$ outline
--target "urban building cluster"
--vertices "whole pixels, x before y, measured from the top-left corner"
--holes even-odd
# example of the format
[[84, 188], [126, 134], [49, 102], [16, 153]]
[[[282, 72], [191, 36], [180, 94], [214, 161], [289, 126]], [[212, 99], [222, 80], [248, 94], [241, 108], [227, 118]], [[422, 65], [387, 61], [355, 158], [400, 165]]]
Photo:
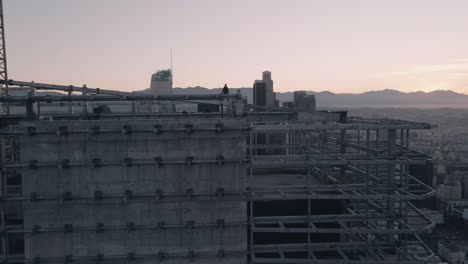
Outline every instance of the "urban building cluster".
[[[279, 108], [280, 104], [279, 100], [276, 99], [276, 95], [273, 89], [273, 81], [271, 78], [271, 71], [264, 71], [262, 80], [255, 80], [253, 87], [253, 103], [260, 108], [261, 106], [268, 107], [274, 107]], [[316, 100], [315, 95], [311, 95], [304, 91], [294, 91], [294, 100], [291, 102], [282, 102], [282, 109], [294, 109], [305, 112], [316, 112]]]

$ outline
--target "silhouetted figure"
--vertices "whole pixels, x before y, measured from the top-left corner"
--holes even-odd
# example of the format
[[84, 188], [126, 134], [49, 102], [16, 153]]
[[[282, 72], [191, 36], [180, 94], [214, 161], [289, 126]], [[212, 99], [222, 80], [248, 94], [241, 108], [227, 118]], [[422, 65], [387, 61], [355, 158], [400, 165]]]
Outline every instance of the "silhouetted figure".
[[229, 94], [229, 90], [227, 86], [227, 84], [225, 84], [222, 90], [222, 94]]

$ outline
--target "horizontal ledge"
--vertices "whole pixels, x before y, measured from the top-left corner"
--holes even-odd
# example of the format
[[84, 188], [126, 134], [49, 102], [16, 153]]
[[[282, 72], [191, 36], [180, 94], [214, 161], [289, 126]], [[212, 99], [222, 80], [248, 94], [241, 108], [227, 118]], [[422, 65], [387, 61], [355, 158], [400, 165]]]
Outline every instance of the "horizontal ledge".
[[129, 136], [135, 133], [150, 133], [155, 135], [159, 135], [163, 136], [166, 132], [183, 132], [188, 135], [195, 134], [198, 132], [211, 132], [222, 133], [225, 131], [246, 131], [250, 129], [247, 127], [223, 127], [221, 130], [215, 127], [211, 128], [205, 127], [207, 128], [194, 127], [188, 132], [186, 128], [182, 127], [178, 128], [174, 127], [175, 128], [166, 128], [156, 131], [153, 129], [133, 129], [128, 132], [124, 132], [120, 129], [104, 129], [97, 131], [92, 131], [91, 129], [77, 130], [68, 130], [63, 134], [57, 134], [57, 131], [46, 130], [30, 132], [26, 131], [8, 130], [0, 130], [0, 135], [15, 135], [20, 136], [25, 135], [33, 137], [35, 136], [48, 135], [66, 136], [70, 134], [90, 134], [96, 136], [104, 136], [107, 134], [121, 134]]
[[264, 125], [260, 125], [256, 124], [251, 128], [252, 133], [281, 133], [299, 131], [328, 130], [354, 130], [371, 129], [375, 130], [392, 129], [429, 129], [433, 127], [430, 124], [426, 123], [406, 122], [402, 122], [398, 124], [386, 124], [382, 122], [381, 123], [375, 122], [377, 123], [325, 123], [303, 124], [277, 125], [272, 125], [268, 124]]
[[299, 233], [322, 234], [423, 234], [427, 233], [426, 229], [395, 229], [389, 230], [385, 229], [365, 228], [347, 228], [349, 229], [341, 228], [287, 228], [289, 227], [281, 228], [282, 227], [274, 228], [268, 228], [254, 227], [252, 229], [254, 233]]
[[6, 227], [3, 231], [6, 233], [24, 233], [36, 235], [43, 233], [47, 233], [58, 232], [65, 233], [82, 232], [86, 231], [100, 233], [111, 231], [120, 231], [125, 230], [129, 232], [132, 232], [136, 230], [147, 230], [162, 231], [168, 229], [187, 229], [212, 228], [222, 230], [231, 227], [246, 226], [248, 222], [230, 222], [208, 223], [197, 223], [188, 221], [186, 224], [171, 224], [162, 222], [152, 225], [140, 225], [133, 223], [133, 225], [105, 226], [107, 225], [98, 226], [99, 222], [94, 226], [77, 226], [73, 225], [68, 228], [64, 227], [43, 227], [39, 226], [27, 229], [12, 228]]
[[73, 195], [73, 194], [50, 196], [42, 196], [36, 193], [32, 193], [35, 195], [26, 196], [12, 195], [0, 196], [0, 203], [10, 201], [28, 201], [32, 203], [43, 201], [60, 201], [64, 203], [69, 203], [74, 201], [91, 200], [98, 202], [102, 200], [117, 199], [125, 200], [130, 203], [135, 200], [144, 199], [153, 199], [159, 201], [170, 199], [184, 200], [189, 201], [192, 199], [203, 198], [211, 198], [229, 200], [245, 200], [248, 192], [244, 191], [232, 192], [234, 191], [225, 191], [223, 192], [175, 192], [171, 193], [157, 192], [153, 193], [111, 194], [100, 193], [93, 195]]
[[74, 261], [90, 261], [90, 263], [99, 263], [99, 261], [125, 260], [154, 259], [160, 260], [185, 258], [193, 260], [199, 258], [218, 258], [241, 257], [246, 256], [247, 251], [239, 250], [226, 250], [222, 248], [217, 251], [194, 251], [188, 248], [186, 252], [170, 252], [158, 251], [154, 253], [148, 253], [144, 254], [133, 251], [119, 255], [112, 254], [112, 255], [99, 254], [91, 256], [74, 256], [71, 254], [60, 257], [41, 257], [40, 255], [34, 258], [26, 259], [19, 256], [12, 256], [8, 255], [0, 259], [14, 263], [64, 263], [68, 263]]
[[71, 162], [64, 165], [58, 162], [56, 163], [41, 163], [27, 164], [23, 163], [3, 164], [2, 166], [6, 168], [25, 168], [36, 169], [48, 167], [54, 167], [65, 170], [70, 169], [73, 167], [83, 167], [88, 166], [96, 169], [101, 167], [110, 166], [114, 166], [127, 167], [149, 165], [159, 167], [166, 165], [179, 164], [185, 165], [189, 167], [198, 164], [217, 164], [219, 167], [227, 163], [234, 164], [244, 163], [248, 163], [249, 159], [233, 160], [228, 159], [224, 160], [211, 159], [199, 160], [194, 159], [189, 161], [187, 160], [164, 160], [162, 159], [157, 161], [153, 160], [133, 160], [126, 163], [123, 160], [119, 162], [102, 162], [97, 165], [91, 161], [85, 162]]

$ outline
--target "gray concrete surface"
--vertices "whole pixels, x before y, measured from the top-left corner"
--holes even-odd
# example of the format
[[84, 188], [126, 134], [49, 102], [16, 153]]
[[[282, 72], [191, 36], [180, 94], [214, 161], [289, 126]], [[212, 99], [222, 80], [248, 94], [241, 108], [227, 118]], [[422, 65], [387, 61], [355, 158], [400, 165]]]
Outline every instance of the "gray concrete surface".
[[[153, 197], [135, 197], [129, 200], [123, 197], [110, 198], [97, 201], [91, 199], [96, 191], [100, 191], [105, 195], [123, 195], [127, 189], [136, 194], [151, 194], [161, 189], [164, 194], [186, 193], [189, 188], [195, 193], [215, 193], [221, 187], [227, 193], [243, 192], [246, 187], [246, 163], [241, 161], [246, 159], [246, 147], [245, 132], [239, 129], [246, 126], [246, 119], [232, 120], [200, 119], [176, 120], [86, 121], [74, 121], [34, 122], [24, 123], [13, 129], [22, 130], [29, 126], [36, 127], [37, 134], [33, 136], [19, 136], [20, 164], [27, 164], [32, 160], [37, 160], [38, 168], [23, 167], [20, 171], [23, 184], [23, 197], [35, 192], [40, 197], [59, 197], [65, 192], [71, 192], [72, 197], [90, 197], [85, 199], [39, 201], [23, 203], [24, 228], [29, 231], [37, 225], [44, 229], [50, 228], [63, 229], [65, 224], [72, 224], [74, 229], [89, 227], [90, 231], [46, 232], [25, 235], [25, 258], [60, 258], [71, 253], [75, 257], [125, 255], [129, 252], [140, 254], [155, 254], [161, 250], [168, 254], [195, 251], [195, 263], [245, 263], [245, 255], [222, 258], [202, 258], [196, 252], [245, 251], [247, 247], [246, 203], [237, 196], [165, 197], [160, 200]], [[130, 125], [133, 130], [151, 130], [155, 124], [161, 125], [163, 129], [183, 129], [188, 122], [193, 125], [193, 133], [188, 134], [183, 131], [165, 131], [159, 135], [148, 132], [135, 132], [124, 134], [120, 132], [124, 125]], [[221, 121], [225, 128], [238, 128], [220, 133], [213, 131], [200, 131], [199, 128], [211, 128]], [[161, 229], [151, 228], [161, 221], [178, 227]], [[97, 223], [103, 223], [106, 228], [117, 227], [98, 233], [93, 229]], [[93, 126], [99, 126], [102, 132], [96, 136], [85, 131]], [[218, 219], [223, 219], [227, 225], [223, 228], [197, 225], [214, 225]], [[59, 126], [66, 126], [69, 132], [66, 136], [55, 133]], [[166, 259], [165, 263], [187, 263], [189, 259], [182, 257], [177, 260]], [[219, 154], [224, 156], [225, 162], [222, 166], [213, 162]], [[91, 161], [96, 158], [101, 159], [103, 166], [94, 168]], [[124, 228], [130, 222], [136, 223], [136, 230], [130, 232]], [[65, 159], [70, 161], [70, 168], [61, 168], [58, 164]], [[148, 164], [156, 157], [160, 157], [164, 165]], [[127, 167], [123, 165], [125, 158], [131, 158], [134, 165]], [[183, 161], [192, 156], [195, 163], [188, 167]], [[140, 260], [134, 263], [155, 263], [155, 259]], [[190, 221], [194, 221], [195, 227], [185, 227]], [[119, 130], [116, 132], [104, 132], [107, 130]], [[164, 162], [177, 162], [181, 163], [164, 164]], [[145, 229], [140, 226], [151, 226]]]

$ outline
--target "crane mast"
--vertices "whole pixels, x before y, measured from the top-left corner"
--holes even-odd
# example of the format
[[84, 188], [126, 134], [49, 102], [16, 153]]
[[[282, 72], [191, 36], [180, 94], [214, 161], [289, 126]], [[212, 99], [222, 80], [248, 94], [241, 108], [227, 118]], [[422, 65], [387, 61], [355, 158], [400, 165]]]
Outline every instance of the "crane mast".
[[[7, 81], [8, 79], [7, 68], [7, 64], [5, 44], [4, 20], [3, 11], [3, 0], [0, 0], [0, 79], [3, 80]], [[0, 97], [7, 97], [8, 95], [8, 85], [7, 83], [3, 83], [1, 84], [0, 85]], [[5, 102], [0, 105], [0, 114], [3, 115], [8, 115], [9, 113], [9, 107], [7, 102]]]

